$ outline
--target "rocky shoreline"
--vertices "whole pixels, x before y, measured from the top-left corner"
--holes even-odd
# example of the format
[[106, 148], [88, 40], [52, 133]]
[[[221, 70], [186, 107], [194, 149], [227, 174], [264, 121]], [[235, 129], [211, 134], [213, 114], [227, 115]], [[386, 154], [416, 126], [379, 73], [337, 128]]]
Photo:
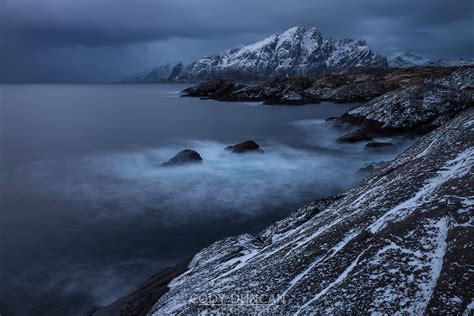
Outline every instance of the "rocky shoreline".
[[[312, 88], [314, 100], [353, 102], [368, 101], [354, 107], [339, 118], [331, 119], [336, 124], [348, 124], [360, 126], [358, 130], [342, 137], [341, 141], [351, 142], [366, 141], [368, 150], [383, 150], [389, 143], [368, 141], [379, 135], [426, 134], [418, 142], [391, 162], [369, 170], [372, 174], [359, 185], [343, 195], [313, 202], [255, 236], [243, 235], [218, 241], [195, 255], [189, 265], [180, 265], [163, 271], [137, 290], [107, 307], [93, 311], [91, 315], [193, 314], [203, 312], [230, 312], [253, 313], [262, 312], [297, 313], [301, 312], [340, 313], [378, 312], [391, 314], [396, 311], [419, 314], [472, 313], [473, 274], [468, 272], [472, 262], [473, 179], [474, 147], [473, 111], [474, 67], [454, 68], [414, 68], [403, 70], [387, 70], [383, 73], [368, 74], [363, 72], [320, 78], [286, 78], [263, 85], [247, 86], [228, 80], [216, 80], [185, 90], [186, 96], [209, 98], [224, 101], [262, 101], [268, 104], [270, 95], [281, 101], [294, 93], [308, 100], [301, 92]], [[240, 304], [237, 310], [227, 310], [229, 297], [240, 297], [247, 293], [262, 295], [274, 294], [285, 299], [266, 301], [263, 305]], [[217, 305], [189, 299], [196, 296], [205, 299], [208, 294], [221, 299]], [[323, 86], [322, 82], [333, 82], [333, 87]], [[295, 99], [286, 104], [299, 104]], [[349, 83], [340, 78], [352, 78]]]
[[[474, 109], [467, 109], [424, 137], [390, 163], [377, 170], [359, 185], [342, 195], [316, 201], [305, 206], [256, 235], [241, 235], [220, 240], [199, 252], [186, 267], [180, 265], [163, 271], [137, 290], [107, 307], [95, 311], [90, 315], [146, 315], [216, 313], [306, 313], [310, 311], [325, 314], [363, 313], [372, 312], [391, 314], [397, 312], [412, 314], [472, 314], [473, 275], [469, 270], [472, 264], [473, 202], [474, 191], [472, 187], [474, 156]], [[149, 307], [148, 288], [158, 288], [159, 295], [152, 295], [156, 300], [154, 306], [147, 310], [139, 306]], [[245, 301], [249, 292], [265, 302], [259, 304], [249, 304]], [[235, 297], [239, 297], [239, 303], [233, 304]]]
[[230, 79], [217, 79], [204, 82], [183, 91], [183, 96], [208, 98], [220, 101], [262, 101], [266, 104], [284, 104], [289, 105], [296, 104], [309, 104], [327, 101], [342, 103], [367, 102], [388, 92], [419, 84], [429, 79], [434, 80], [443, 78], [460, 69], [469, 67], [450, 68], [424, 67], [399, 69], [395, 68], [359, 68], [351, 68], [338, 72], [325, 72], [312, 76], [304, 76], [282, 77], [254, 85], [242, 84]]
[[[255, 236], [243, 235], [218, 241], [195, 255], [187, 271], [170, 283], [170, 291], [162, 297], [150, 311], [150, 315], [212, 313], [299, 313], [344, 314], [373, 313], [392, 314], [397, 312], [409, 314], [472, 314], [473, 275], [469, 267], [472, 263], [473, 203], [474, 192], [472, 187], [474, 155], [474, 110], [468, 109], [427, 135], [385, 167], [342, 196], [309, 204]], [[244, 300], [249, 292], [264, 302], [250, 305]], [[235, 296], [243, 300], [234, 305]], [[212, 297], [214, 304], [208, 304]]]
[[400, 69], [386, 68], [370, 68], [346, 70], [342, 72], [308, 77], [294, 77], [275, 79], [266, 83], [250, 86], [227, 79], [212, 80], [184, 90], [182, 97], [197, 97], [221, 101], [242, 102], [262, 102], [267, 105], [296, 105], [313, 104], [325, 101], [340, 103], [363, 103], [344, 113], [341, 117], [331, 119], [337, 124], [351, 124], [360, 126], [360, 130], [347, 137], [350, 142], [360, 140], [370, 140], [373, 136], [403, 134], [425, 134], [445, 122], [464, 109], [473, 105], [474, 77], [474, 66], [448, 68], [426, 67]]
[[191, 259], [189, 258], [171, 267], [166, 268], [157, 273], [141, 284], [135, 290], [111, 304], [105, 307], [93, 307], [85, 316], [93, 316], [132, 315], [136, 316], [141, 315], [145, 316], [156, 302], [160, 298], [169, 291], [168, 285], [173, 279], [186, 272]]

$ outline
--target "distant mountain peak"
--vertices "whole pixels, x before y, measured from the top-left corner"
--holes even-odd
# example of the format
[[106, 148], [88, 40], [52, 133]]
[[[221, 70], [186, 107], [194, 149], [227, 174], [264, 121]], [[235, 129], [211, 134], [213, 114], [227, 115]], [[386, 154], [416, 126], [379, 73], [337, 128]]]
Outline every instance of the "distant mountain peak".
[[402, 51], [391, 54], [388, 58], [388, 62], [391, 67], [404, 68], [422, 66], [447, 67], [466, 66], [470, 65], [474, 65], [474, 59], [464, 59], [460, 58], [456, 59], [450, 59], [442, 58], [434, 60], [429, 59], [423, 56], [409, 52]]
[[174, 62], [168, 62], [159, 66], [154, 67], [149, 71], [134, 75], [122, 81], [125, 83], [159, 83], [167, 81], [169, 77], [173, 74], [173, 72], [178, 65], [182, 66], [182, 62], [176, 61]]
[[241, 80], [256, 80], [288, 75], [307, 75], [330, 69], [341, 69], [351, 67], [387, 67], [388, 63], [385, 57], [372, 51], [363, 40], [351, 39], [335, 40], [331, 38], [325, 38], [317, 28], [313, 27], [308, 30], [299, 26], [295, 26], [279, 34], [275, 34], [255, 43], [230, 49], [218, 54], [213, 54], [198, 60], [183, 69], [182, 73], [174, 79], [178, 81], [192, 81], [205, 80], [226, 77]]
[[432, 61], [429, 59], [420, 55], [414, 53], [401, 51], [392, 54], [388, 57], [388, 61], [390, 66], [392, 67], [396, 67], [403, 68], [417, 66], [422, 66], [430, 64]]

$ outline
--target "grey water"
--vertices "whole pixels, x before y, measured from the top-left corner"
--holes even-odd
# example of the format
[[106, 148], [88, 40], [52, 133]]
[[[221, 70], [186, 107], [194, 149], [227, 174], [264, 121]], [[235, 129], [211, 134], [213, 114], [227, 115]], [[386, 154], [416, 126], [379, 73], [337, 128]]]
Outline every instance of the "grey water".
[[[354, 105], [325, 103], [303, 106], [266, 106], [255, 103], [227, 103], [178, 97], [185, 85], [0, 85], [0, 315], [81, 315], [93, 306], [105, 305], [132, 290], [136, 285], [161, 269], [191, 256], [202, 248], [223, 237], [245, 233], [256, 233], [311, 200], [348, 190], [365, 176], [357, 171], [371, 162], [389, 160], [409, 145], [404, 139], [391, 139], [398, 147], [393, 152], [375, 153], [364, 150], [363, 144], [349, 145], [340, 144], [335, 141], [344, 131], [334, 127], [326, 118], [340, 115]], [[184, 148], [196, 149], [204, 159], [204, 164], [163, 169], [159, 165]], [[260, 144], [265, 153], [237, 155], [223, 151], [223, 147], [251, 138]]]

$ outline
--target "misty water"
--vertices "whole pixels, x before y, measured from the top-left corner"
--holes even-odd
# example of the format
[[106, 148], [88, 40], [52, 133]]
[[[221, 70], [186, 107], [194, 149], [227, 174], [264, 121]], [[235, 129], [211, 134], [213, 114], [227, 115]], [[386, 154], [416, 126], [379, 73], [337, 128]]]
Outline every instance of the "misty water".
[[[337, 144], [336, 140], [345, 131], [336, 129], [326, 118], [339, 115], [354, 105], [325, 103], [303, 106], [265, 106], [254, 103], [227, 103], [178, 97], [185, 85], [2, 85], [0, 89], [0, 311], [3, 315], [79, 315], [94, 305], [108, 304], [162, 268], [187, 258], [210, 243], [226, 236], [244, 233], [256, 233], [311, 200], [347, 190], [364, 177], [358, 170], [372, 162], [389, 160], [409, 145], [407, 141], [393, 138], [398, 148], [392, 152], [378, 153], [367, 152], [362, 145]], [[204, 164], [163, 169], [159, 165], [186, 147], [197, 150], [204, 159]], [[248, 139], [256, 140], [266, 153], [237, 155], [223, 151], [224, 147]]]

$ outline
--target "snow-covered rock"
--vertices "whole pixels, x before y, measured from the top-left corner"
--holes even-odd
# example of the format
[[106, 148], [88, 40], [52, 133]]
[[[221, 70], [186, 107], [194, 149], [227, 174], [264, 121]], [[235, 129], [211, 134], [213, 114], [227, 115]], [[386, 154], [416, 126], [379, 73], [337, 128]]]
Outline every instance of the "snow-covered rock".
[[176, 79], [186, 81], [206, 80], [226, 77], [238, 80], [256, 80], [279, 76], [306, 74], [310, 74], [327, 69], [341, 69], [349, 67], [384, 67], [388, 65], [385, 57], [373, 52], [367, 45], [365, 41], [349, 39], [337, 40], [323, 37], [315, 27], [307, 30], [301, 27], [294, 27], [281, 34], [275, 34], [259, 42], [245, 46], [231, 49], [219, 54], [215, 54], [198, 60], [186, 67]]
[[448, 67], [467, 66], [473, 66], [474, 64], [474, 59], [465, 59], [461, 58], [451, 59], [442, 58], [440, 59], [436, 59], [428, 65], [433, 66]]
[[323, 205], [309, 204], [284, 220], [270, 227], [256, 237], [249, 235], [228, 238], [217, 242], [195, 255], [186, 272], [169, 283], [170, 291], [161, 297], [149, 313], [153, 315], [212, 313], [220, 312], [225, 313], [332, 314], [442, 314], [471, 315], [473, 311], [474, 275], [473, 266], [474, 202], [473, 172], [474, 160], [474, 109], [467, 109], [449, 122], [424, 137], [387, 166], [376, 171], [373, 175], [338, 199], [334, 199]]
[[391, 55], [387, 58], [390, 67], [404, 68], [408, 67], [419, 66], [425, 66], [432, 62], [431, 60], [427, 58], [413, 53], [407, 52], [398, 52]]
[[467, 107], [471, 106], [473, 101], [472, 95], [474, 78], [474, 67], [460, 68], [449, 76], [434, 79], [430, 78], [423, 82], [407, 86], [400, 89], [388, 92], [368, 102], [351, 109], [342, 116], [342, 120], [358, 124], [377, 132], [407, 132], [422, 128], [425, 130], [439, 126]]

